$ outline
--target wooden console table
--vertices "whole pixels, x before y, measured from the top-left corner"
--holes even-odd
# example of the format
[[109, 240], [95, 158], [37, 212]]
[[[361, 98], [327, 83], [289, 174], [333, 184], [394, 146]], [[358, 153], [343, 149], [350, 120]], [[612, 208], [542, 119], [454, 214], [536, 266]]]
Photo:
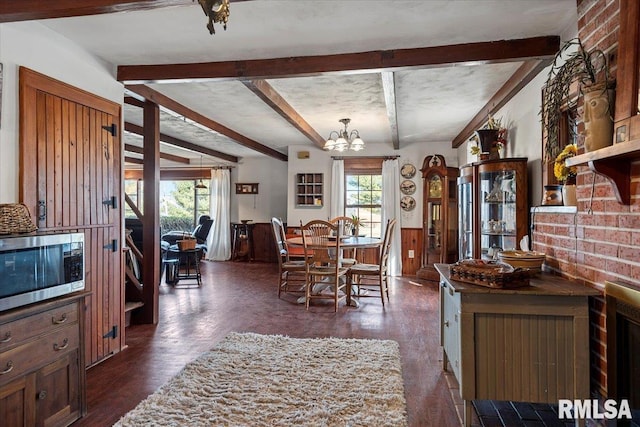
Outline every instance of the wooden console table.
[[449, 365], [459, 384], [460, 395], [464, 402], [464, 426], [471, 426], [471, 400], [479, 399], [558, 404], [558, 399], [590, 399], [589, 374], [589, 339], [588, 296], [599, 295], [598, 291], [556, 276], [541, 274], [530, 279], [530, 286], [513, 289], [496, 289], [450, 280], [448, 264], [434, 264], [440, 275], [440, 294], [441, 344], [444, 350], [443, 366], [446, 371]]

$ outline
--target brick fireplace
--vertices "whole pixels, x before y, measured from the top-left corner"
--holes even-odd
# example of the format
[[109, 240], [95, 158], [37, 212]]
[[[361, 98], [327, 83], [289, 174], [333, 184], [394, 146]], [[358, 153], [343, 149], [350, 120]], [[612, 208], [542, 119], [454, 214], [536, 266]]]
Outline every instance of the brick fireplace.
[[621, 282], [612, 282], [606, 281], [605, 288], [607, 315], [607, 358], [608, 372], [607, 381], [608, 397], [616, 400], [627, 399], [633, 411], [633, 420], [629, 425], [635, 427], [640, 426], [640, 289]]

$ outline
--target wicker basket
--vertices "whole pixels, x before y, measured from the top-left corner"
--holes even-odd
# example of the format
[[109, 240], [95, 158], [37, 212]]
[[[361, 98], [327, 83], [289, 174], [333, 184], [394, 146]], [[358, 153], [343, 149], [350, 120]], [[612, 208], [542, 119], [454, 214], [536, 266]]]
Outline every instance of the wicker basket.
[[477, 260], [464, 260], [450, 266], [450, 279], [492, 288], [515, 288], [529, 285], [529, 281], [530, 273], [529, 269], [515, 268], [508, 264], [493, 261]]
[[27, 207], [23, 204], [19, 203], [14, 203], [10, 204], [0, 204], [0, 235], [20, 233], [28, 233], [37, 230], [36, 226], [33, 222]]
[[196, 243], [196, 239], [184, 239], [180, 240], [177, 240], [178, 249], [181, 251], [191, 250], [195, 249]]

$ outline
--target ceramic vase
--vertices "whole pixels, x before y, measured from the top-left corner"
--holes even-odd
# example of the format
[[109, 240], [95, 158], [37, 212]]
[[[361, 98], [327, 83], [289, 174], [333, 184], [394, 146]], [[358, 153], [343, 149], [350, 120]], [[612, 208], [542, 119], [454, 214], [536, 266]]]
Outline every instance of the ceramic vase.
[[562, 186], [562, 199], [564, 206], [577, 206], [576, 185], [574, 184], [566, 184]]
[[605, 88], [605, 83], [600, 83], [584, 89], [584, 111], [583, 118], [585, 129], [585, 141], [584, 145], [586, 152], [590, 152], [612, 145], [613, 141], [613, 128], [612, 113], [613, 105], [609, 105], [610, 99], [613, 99], [613, 91]]

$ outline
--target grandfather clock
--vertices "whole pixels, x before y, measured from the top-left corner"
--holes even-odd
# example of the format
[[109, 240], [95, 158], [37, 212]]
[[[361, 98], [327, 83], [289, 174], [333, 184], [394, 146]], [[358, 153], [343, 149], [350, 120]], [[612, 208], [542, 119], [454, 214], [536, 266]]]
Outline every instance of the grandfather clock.
[[421, 267], [416, 273], [419, 278], [427, 280], [439, 281], [439, 275], [432, 265], [436, 263], [452, 263], [457, 261], [457, 190], [456, 181], [460, 171], [456, 168], [447, 167], [443, 155], [432, 155], [425, 158], [421, 169], [423, 180], [423, 231], [422, 262]]

